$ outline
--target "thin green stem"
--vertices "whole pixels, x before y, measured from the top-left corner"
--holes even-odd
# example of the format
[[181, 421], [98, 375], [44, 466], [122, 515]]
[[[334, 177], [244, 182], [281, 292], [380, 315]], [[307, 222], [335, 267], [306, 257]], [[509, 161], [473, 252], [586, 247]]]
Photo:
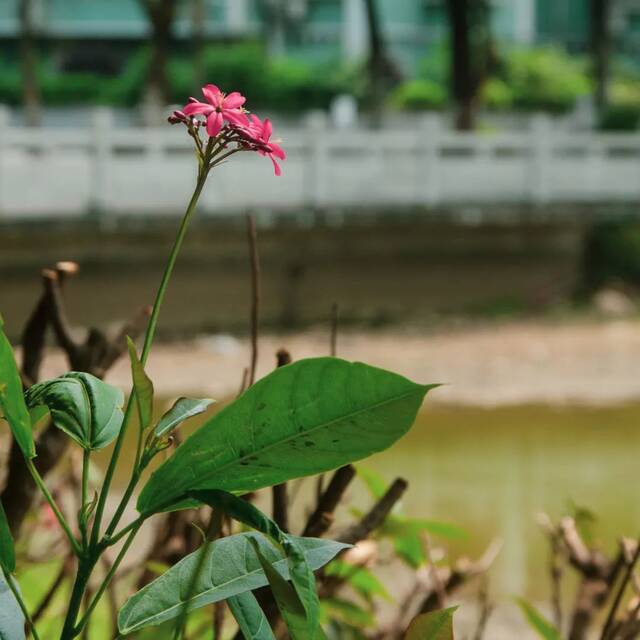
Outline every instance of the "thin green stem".
[[63, 628], [61, 635], [61, 640], [71, 640], [78, 635], [75, 628], [75, 623], [81, 608], [86, 588], [92, 571], [97, 561], [98, 557], [83, 557], [79, 559], [78, 568], [71, 595]]
[[87, 536], [87, 515], [86, 510], [88, 506], [89, 482], [90, 451], [86, 449], [83, 452], [82, 480], [81, 497], [81, 508], [78, 520], [82, 538], [83, 547], [86, 548], [88, 543]]
[[[158, 290], [146, 333], [140, 359], [141, 365], [145, 365], [154, 339], [160, 311], [172, 273], [192, 216], [207, 178], [208, 170], [200, 170], [194, 192], [183, 217]], [[117, 439], [105, 477], [96, 510], [96, 515], [92, 531], [92, 546], [97, 543], [107, 498], [131, 418], [134, 395], [134, 391], [130, 396], [125, 413], [123, 424]], [[126, 502], [122, 499], [107, 529], [106, 535], [110, 535], [115, 530], [126, 507]], [[137, 470], [134, 468], [127, 497], [127, 502], [138, 480], [134, 478]]]
[[6, 582], [21, 610], [34, 639], [39, 640], [39, 637], [26, 605], [19, 590], [16, 585], [12, 575], [3, 570], [3, 574]]
[[105, 538], [103, 543], [105, 547], [109, 547], [116, 544], [125, 536], [131, 531], [135, 529], [138, 529], [147, 518], [147, 516], [141, 515], [137, 519], [133, 521], [116, 534], [109, 538]]
[[73, 631], [77, 636], [83, 629], [88, 622], [92, 613], [107, 589], [116, 573], [121, 563], [129, 549], [136, 535], [142, 524], [142, 521], [138, 522], [130, 531], [129, 536], [123, 546], [107, 574], [104, 578], [101, 585], [78, 624]]
[[26, 460], [27, 467], [35, 482], [49, 504], [55, 515], [59, 523], [66, 535], [75, 554], [79, 556], [81, 553], [81, 548], [70, 527], [57, 505], [36, 468], [31, 459]]

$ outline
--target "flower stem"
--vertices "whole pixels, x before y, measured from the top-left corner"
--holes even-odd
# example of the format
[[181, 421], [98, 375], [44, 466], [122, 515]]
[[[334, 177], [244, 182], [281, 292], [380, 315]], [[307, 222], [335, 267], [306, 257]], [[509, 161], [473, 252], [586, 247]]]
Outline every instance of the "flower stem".
[[33, 636], [34, 640], [39, 640], [38, 634], [31, 618], [29, 612], [20, 592], [15, 583], [12, 575], [3, 570], [4, 578], [23, 614], [27, 624]]
[[[140, 359], [141, 365], [145, 365], [154, 339], [160, 311], [172, 273], [192, 216], [207, 178], [208, 172], [206, 168], [199, 172], [195, 189], [182, 220], [161, 281], [156, 297], [146, 333]], [[130, 396], [126, 409], [122, 427], [118, 436], [104, 480], [96, 510], [96, 515], [92, 531], [92, 545], [96, 544], [99, 538], [101, 523], [104, 512], [106, 501], [131, 418], [135, 391]], [[131, 481], [105, 534], [110, 535], [117, 526], [135, 486], [134, 476], [137, 472], [134, 468]]]
[[58, 507], [31, 459], [27, 459], [26, 462], [28, 470], [53, 511], [59, 523], [66, 535], [73, 550], [76, 555], [80, 555], [81, 549], [63, 514]]

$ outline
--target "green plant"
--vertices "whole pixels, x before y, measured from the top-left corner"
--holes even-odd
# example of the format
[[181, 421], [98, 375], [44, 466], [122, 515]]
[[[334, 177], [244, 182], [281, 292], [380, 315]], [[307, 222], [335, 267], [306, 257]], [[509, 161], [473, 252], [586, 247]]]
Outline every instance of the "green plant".
[[390, 98], [391, 105], [397, 108], [411, 111], [434, 110], [438, 110], [444, 108], [447, 98], [447, 94], [442, 85], [432, 81], [424, 79], [414, 79], [406, 82], [397, 87], [392, 94]]
[[[189, 611], [223, 599], [227, 601], [245, 637], [272, 637], [264, 614], [251, 591], [268, 583], [293, 640], [325, 639], [320, 622], [320, 606], [313, 572], [344, 549], [344, 544], [291, 536], [241, 495], [298, 477], [325, 472], [385, 449], [409, 430], [427, 392], [434, 386], [419, 385], [388, 371], [335, 358], [312, 358], [281, 367], [257, 382], [189, 437], [146, 481], [135, 502], [139, 515], [122, 527], [120, 523], [146, 469], [158, 454], [170, 448], [173, 434], [183, 421], [206, 410], [212, 401], [181, 399], [158, 421], [153, 420], [153, 384], [145, 370], [158, 323], [160, 311], [185, 235], [210, 172], [233, 154], [250, 150], [283, 161], [285, 153], [270, 139], [271, 125], [253, 116], [249, 121], [240, 108], [244, 100], [237, 92], [225, 96], [210, 84], [204, 90], [206, 102], [191, 102], [171, 116], [170, 122], [183, 124], [193, 140], [198, 162], [196, 186], [179, 228], [156, 295], [141, 353], [128, 341], [133, 386], [125, 406], [123, 393], [89, 374], [75, 372], [31, 386], [26, 393], [9, 343], [0, 325], [0, 410], [21, 450], [26, 465], [65, 534], [77, 564], [73, 586], [67, 606], [60, 640], [70, 640], [84, 634], [97, 606], [143, 524], [158, 514], [207, 504], [213, 511], [202, 547], [147, 588], [132, 596], [119, 613], [118, 624], [122, 636], [164, 621], [173, 621], [173, 638], [184, 637]], [[45, 415], [82, 450], [82, 472], [77, 523], [68, 522], [35, 465], [34, 427]], [[0, 566], [2, 570], [0, 636], [19, 640], [24, 619], [36, 640], [38, 635], [14, 578], [15, 552], [4, 510], [0, 508]], [[127, 486], [110, 520], [105, 520], [107, 502], [128, 431], [136, 434], [135, 452]], [[94, 452], [114, 445], [100, 490], [91, 486], [89, 470]], [[89, 589], [90, 579], [106, 551], [121, 541], [123, 545], [94, 594]], [[225, 516], [259, 532], [214, 540]]]

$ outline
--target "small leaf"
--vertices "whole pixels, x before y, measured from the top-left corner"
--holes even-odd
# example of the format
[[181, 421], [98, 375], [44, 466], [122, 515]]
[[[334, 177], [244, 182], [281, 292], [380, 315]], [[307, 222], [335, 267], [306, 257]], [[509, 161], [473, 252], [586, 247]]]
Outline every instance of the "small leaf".
[[283, 532], [273, 520], [249, 502], [230, 493], [216, 490], [190, 492], [188, 496], [223, 512], [227, 515], [259, 531], [267, 536], [283, 550], [288, 558], [290, 577], [296, 592], [305, 609], [308, 626], [309, 637], [313, 637], [319, 624], [319, 602], [314, 575], [305, 558], [304, 553], [294, 538]]
[[561, 640], [561, 635], [554, 625], [541, 615], [538, 610], [525, 600], [526, 599], [518, 598], [516, 600], [530, 626], [539, 636], [545, 640]]
[[[0, 571], [0, 639], [5, 640], [25, 640], [25, 635], [24, 631], [25, 623], [24, 616], [16, 599], [7, 583], [7, 578]], [[13, 580], [12, 576], [8, 576], [8, 579]]]
[[453, 629], [453, 615], [458, 607], [452, 607], [435, 611], [420, 615], [413, 620], [407, 632], [405, 640], [454, 640]]
[[25, 395], [28, 407], [32, 408], [44, 405], [48, 407], [54, 424], [87, 450], [94, 450], [104, 448], [116, 438], [122, 425], [124, 396], [120, 390], [87, 373], [73, 372], [58, 378], [37, 384], [30, 388]]
[[133, 388], [135, 393], [140, 427], [143, 431], [151, 424], [153, 409], [154, 388], [152, 382], [146, 373], [143, 366], [138, 358], [136, 348], [131, 338], [127, 336], [127, 342], [131, 365]]
[[310, 633], [310, 627], [305, 608], [297, 593], [292, 586], [271, 564], [265, 557], [256, 541], [250, 540], [269, 583], [273, 595], [279, 610], [287, 626], [291, 640], [310, 640], [326, 638], [320, 626], [318, 626]]
[[379, 499], [384, 495], [388, 488], [389, 484], [382, 475], [370, 468], [363, 465], [356, 465], [356, 471], [358, 476], [365, 484], [370, 493], [375, 500]]
[[16, 560], [13, 540], [10, 529], [3, 506], [0, 500], [0, 568], [6, 573], [10, 574], [14, 572], [16, 567]]
[[25, 458], [31, 459], [36, 456], [30, 416], [24, 401], [22, 383], [16, 363], [12, 347], [3, 331], [3, 323], [0, 315], [0, 409], [12, 432]]
[[[255, 540], [266, 558], [286, 580], [289, 576], [288, 560], [260, 534], [249, 532], [225, 537], [211, 543], [208, 548], [203, 570], [195, 586], [189, 605], [190, 611], [263, 586], [268, 582], [249, 541]], [[118, 618], [119, 629], [123, 636], [148, 626], [161, 624], [178, 616], [184, 603], [185, 594], [191, 585], [191, 579], [198, 566], [200, 555], [198, 550], [184, 558], [161, 576], [132, 596], [121, 609]], [[349, 546], [338, 542], [311, 538], [295, 538], [311, 568], [316, 571]]]
[[267, 619], [256, 598], [250, 591], [245, 593], [230, 597], [226, 601], [240, 629], [244, 636], [245, 640], [275, 640], [275, 637]]
[[189, 418], [196, 416], [204, 412], [216, 400], [210, 399], [195, 399], [180, 397], [174, 404], [162, 417], [155, 427], [155, 435], [159, 438], [168, 434]]
[[241, 396], [209, 420], [183, 443], [170, 458], [154, 472], [139, 496], [137, 508], [144, 515], [160, 511], [190, 490], [215, 489], [244, 493], [299, 477], [327, 471], [386, 449], [409, 430], [426, 393], [434, 386], [418, 385], [398, 375], [359, 363], [351, 363], [335, 358], [317, 358], [304, 360], [279, 368], [256, 383]]
[[366, 601], [370, 602], [373, 597], [377, 596], [389, 602], [394, 601], [384, 585], [374, 573], [365, 567], [351, 564], [340, 560], [335, 560], [326, 567], [325, 572], [326, 576], [336, 576], [347, 582], [349, 586], [362, 596]]

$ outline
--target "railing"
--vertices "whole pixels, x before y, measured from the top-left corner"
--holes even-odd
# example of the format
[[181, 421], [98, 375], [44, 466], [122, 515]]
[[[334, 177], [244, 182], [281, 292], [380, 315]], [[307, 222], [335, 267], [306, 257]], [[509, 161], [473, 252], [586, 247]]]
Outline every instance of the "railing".
[[[640, 135], [581, 133], [556, 130], [545, 117], [536, 117], [529, 128], [520, 132], [464, 134], [445, 130], [436, 116], [424, 117], [417, 126], [376, 131], [331, 129], [323, 118], [312, 118], [307, 126], [280, 131], [288, 156], [282, 178], [273, 178], [270, 162], [253, 154], [242, 154], [215, 172], [202, 198], [202, 209], [213, 214], [232, 214], [247, 211], [282, 212], [311, 210], [386, 210], [472, 204], [525, 204], [623, 202], [640, 202]], [[79, 129], [33, 129], [9, 126], [6, 117], [0, 119], [0, 221], [42, 217], [65, 218], [93, 214], [112, 215], [176, 214], [181, 210], [193, 185], [195, 162], [190, 139], [180, 127], [142, 128], [116, 128], [109, 111], [97, 110], [90, 127]]]

